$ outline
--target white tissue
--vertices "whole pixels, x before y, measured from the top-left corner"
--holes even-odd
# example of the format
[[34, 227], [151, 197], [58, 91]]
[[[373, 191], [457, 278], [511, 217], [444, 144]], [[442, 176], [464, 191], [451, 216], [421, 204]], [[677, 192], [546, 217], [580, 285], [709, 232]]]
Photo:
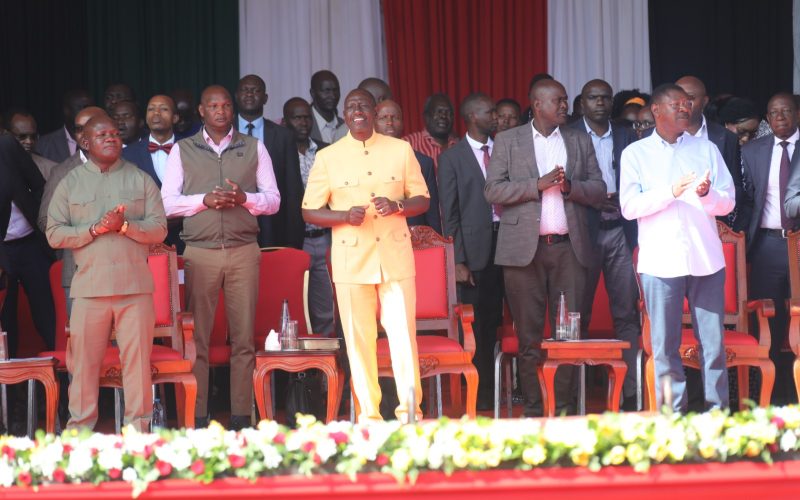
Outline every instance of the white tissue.
[[281, 351], [281, 345], [278, 332], [273, 329], [272, 328], [266, 338], [264, 347], [266, 351]]

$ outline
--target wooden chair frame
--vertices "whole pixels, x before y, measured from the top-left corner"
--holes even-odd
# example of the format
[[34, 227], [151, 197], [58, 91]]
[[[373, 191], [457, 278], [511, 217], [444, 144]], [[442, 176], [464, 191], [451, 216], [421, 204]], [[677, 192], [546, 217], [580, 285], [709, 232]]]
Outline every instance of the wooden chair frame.
[[787, 246], [791, 297], [787, 301], [787, 308], [790, 319], [788, 337], [788, 346], [795, 355], [795, 359], [793, 363], [793, 376], [798, 397], [800, 400], [800, 231], [789, 233], [787, 237]]
[[[744, 233], [734, 231], [724, 223], [717, 221], [718, 233], [723, 244], [734, 244], [735, 251], [737, 310], [733, 313], [725, 312], [723, 323], [725, 327], [733, 327], [734, 331], [750, 334], [750, 314], [756, 313], [759, 329], [758, 345], [737, 345], [724, 343], [727, 368], [737, 367], [737, 374], [740, 408], [746, 409], [744, 400], [749, 397], [749, 366], [759, 368], [762, 374], [762, 382], [759, 406], [769, 406], [775, 375], [775, 368], [769, 357], [771, 335], [768, 319], [775, 316], [774, 305], [771, 299], [747, 300], [747, 286], [746, 249]], [[647, 358], [645, 364], [646, 400], [649, 410], [656, 410], [655, 377], [655, 365], [652, 353], [651, 327], [639, 282], [640, 290], [639, 308], [642, 314], [642, 344]], [[684, 366], [700, 369], [698, 345], [694, 344], [682, 344], [679, 350]], [[691, 328], [691, 314], [683, 314], [682, 324]], [[729, 336], [729, 331], [725, 330], [725, 337]]]

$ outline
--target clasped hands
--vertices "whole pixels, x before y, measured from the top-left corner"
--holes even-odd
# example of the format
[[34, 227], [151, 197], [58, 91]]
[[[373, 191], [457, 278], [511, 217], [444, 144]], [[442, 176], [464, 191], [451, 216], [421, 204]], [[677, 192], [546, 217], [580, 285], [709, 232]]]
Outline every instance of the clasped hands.
[[554, 169], [539, 178], [537, 182], [537, 187], [538, 191], [543, 192], [548, 189], [559, 187], [563, 194], [568, 194], [571, 189], [571, 185], [570, 180], [566, 179], [564, 167], [557, 164]]
[[[697, 175], [693, 172], [690, 173], [680, 178], [672, 187], [672, 193], [675, 199], [676, 198], [680, 197], [683, 193], [689, 189], [692, 184], [696, 181]], [[710, 176], [710, 170], [706, 170], [706, 171], [701, 179], [694, 189], [696, 194], [700, 197], [702, 197], [708, 194], [711, 185]]]
[[[374, 205], [376, 213], [382, 217], [389, 216], [399, 211], [397, 203], [385, 197], [374, 197], [369, 201]], [[369, 207], [369, 205], [365, 205], [361, 206], [352, 206], [346, 213], [346, 223], [355, 226], [360, 226], [366, 217], [366, 211]]]
[[119, 232], [125, 220], [125, 210], [126, 208], [124, 204], [119, 204], [114, 209], [110, 210], [96, 223], [92, 227], [93, 231], [98, 235], [110, 232]]
[[212, 192], [206, 194], [203, 199], [203, 203], [209, 208], [218, 210], [229, 208], [244, 204], [247, 198], [245, 192], [241, 190], [238, 184], [227, 178], [224, 180], [230, 187], [230, 189], [225, 189], [217, 185]]

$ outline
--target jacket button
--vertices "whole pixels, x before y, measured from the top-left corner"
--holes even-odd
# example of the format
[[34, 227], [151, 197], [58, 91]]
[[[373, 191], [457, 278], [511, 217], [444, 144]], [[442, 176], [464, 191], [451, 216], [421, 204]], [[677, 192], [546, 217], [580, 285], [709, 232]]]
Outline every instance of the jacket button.
[[365, 150], [364, 153], [364, 155], [368, 155], [369, 153], [369, 151]]
[[380, 237], [376, 237], [376, 241], [379, 242], [380, 241]]
[[347, 181], [346, 180], [344, 184], [347, 185], [350, 183]]
[[371, 197], [375, 197], [375, 193], [371, 193], [370, 195]]
[[367, 175], [371, 175], [370, 176], [373, 174], [371, 173], [373, 172], [369, 171], [368, 170]]
[[373, 218], [376, 219], [379, 217], [377, 215], [373, 215]]
[[345, 240], [342, 240], [341, 243], [344, 244], [345, 244]]

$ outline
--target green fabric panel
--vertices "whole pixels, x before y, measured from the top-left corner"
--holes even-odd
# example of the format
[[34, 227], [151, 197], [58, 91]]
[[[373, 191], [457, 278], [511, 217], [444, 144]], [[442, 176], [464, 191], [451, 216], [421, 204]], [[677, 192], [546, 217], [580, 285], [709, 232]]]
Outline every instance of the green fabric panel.
[[87, 0], [88, 48], [88, 82], [99, 104], [103, 102], [103, 91], [109, 83], [124, 82], [134, 87], [140, 107], [144, 108], [149, 97], [158, 93], [168, 93], [177, 88], [188, 88], [194, 91], [197, 99], [201, 90], [211, 84], [221, 84], [233, 92], [239, 76], [238, 0], [147, 0], [127, 1]]

